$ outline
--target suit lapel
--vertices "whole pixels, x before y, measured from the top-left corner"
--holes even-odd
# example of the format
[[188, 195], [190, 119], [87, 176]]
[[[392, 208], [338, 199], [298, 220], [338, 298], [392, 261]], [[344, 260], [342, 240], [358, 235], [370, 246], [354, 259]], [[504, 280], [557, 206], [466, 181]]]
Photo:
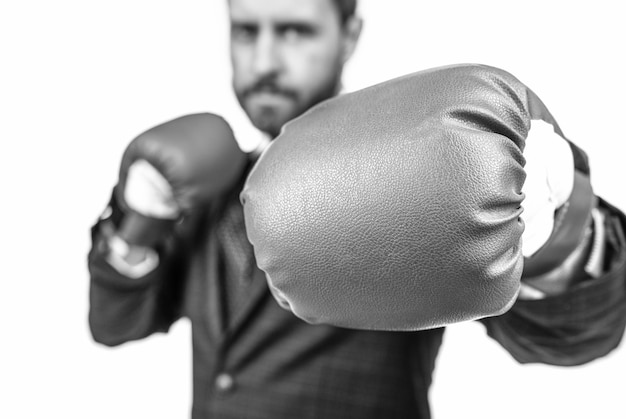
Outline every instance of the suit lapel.
[[248, 288], [245, 293], [245, 298], [239, 308], [232, 313], [230, 322], [227, 327], [227, 332], [230, 336], [233, 334], [246, 323], [248, 319], [253, 313], [255, 308], [260, 304], [263, 299], [269, 292], [266, 281], [264, 272], [255, 266], [250, 283], [246, 285]]

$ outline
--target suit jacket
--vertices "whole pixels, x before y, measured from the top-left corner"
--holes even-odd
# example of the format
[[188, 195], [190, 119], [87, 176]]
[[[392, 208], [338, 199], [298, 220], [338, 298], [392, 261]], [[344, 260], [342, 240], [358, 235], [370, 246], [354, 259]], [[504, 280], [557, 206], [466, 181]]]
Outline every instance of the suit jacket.
[[[322, 325], [308, 325], [278, 306], [270, 294], [263, 273], [256, 268], [245, 234], [241, 206], [238, 199], [240, 185], [229, 195], [216, 200], [213, 205], [179, 225], [174, 235], [159, 247], [160, 261], [158, 268], [141, 278], [132, 280], [121, 275], [106, 262], [106, 243], [101, 237], [99, 224], [108, 220], [100, 220], [92, 229], [93, 246], [88, 257], [91, 277], [89, 320], [94, 339], [109, 346], [143, 338], [155, 332], [164, 332], [181, 316], [189, 317], [192, 326], [193, 354], [193, 418], [429, 418], [428, 394], [435, 362], [443, 336], [443, 329], [414, 332], [382, 332], [349, 330]], [[544, 362], [562, 365], [580, 364], [606, 354], [620, 342], [626, 320], [625, 286], [626, 270], [625, 218], [618, 210], [601, 201], [609, 216], [611, 248], [606, 277], [585, 283], [556, 298], [536, 301], [520, 301], [505, 315], [483, 320], [489, 334], [503, 345], [519, 362]]]

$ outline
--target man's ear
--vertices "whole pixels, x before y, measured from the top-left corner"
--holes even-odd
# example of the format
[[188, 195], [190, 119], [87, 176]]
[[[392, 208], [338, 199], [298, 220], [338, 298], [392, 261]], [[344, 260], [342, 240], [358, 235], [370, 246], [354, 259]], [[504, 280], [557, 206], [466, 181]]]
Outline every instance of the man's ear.
[[363, 22], [361, 18], [355, 15], [347, 20], [344, 25], [343, 30], [344, 43], [343, 50], [343, 63], [347, 62], [349, 58], [353, 55], [361, 33]]

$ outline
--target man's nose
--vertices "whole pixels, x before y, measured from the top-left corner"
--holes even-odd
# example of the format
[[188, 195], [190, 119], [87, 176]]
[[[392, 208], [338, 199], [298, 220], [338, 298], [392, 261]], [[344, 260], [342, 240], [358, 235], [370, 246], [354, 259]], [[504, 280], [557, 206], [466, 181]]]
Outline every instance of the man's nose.
[[281, 64], [279, 48], [273, 36], [268, 34], [258, 37], [255, 53], [254, 62], [254, 70], [257, 76], [265, 76], [279, 72]]

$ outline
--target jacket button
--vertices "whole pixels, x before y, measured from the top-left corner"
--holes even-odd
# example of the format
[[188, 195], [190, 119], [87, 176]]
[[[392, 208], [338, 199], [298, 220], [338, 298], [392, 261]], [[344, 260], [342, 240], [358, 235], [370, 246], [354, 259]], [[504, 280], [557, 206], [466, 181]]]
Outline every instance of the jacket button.
[[220, 373], [215, 380], [215, 386], [218, 392], [225, 393], [230, 391], [234, 389], [235, 383], [234, 379], [231, 374], [224, 373]]

